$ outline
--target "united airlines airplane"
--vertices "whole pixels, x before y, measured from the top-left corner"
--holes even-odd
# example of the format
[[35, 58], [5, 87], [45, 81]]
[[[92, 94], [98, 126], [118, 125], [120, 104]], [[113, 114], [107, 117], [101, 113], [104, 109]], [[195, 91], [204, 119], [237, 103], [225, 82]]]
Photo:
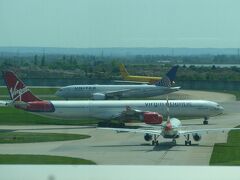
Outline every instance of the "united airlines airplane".
[[171, 86], [175, 79], [178, 66], [174, 66], [172, 69], [167, 72], [164, 78], [159, 80], [153, 85], [144, 84], [132, 85], [73, 85], [64, 87], [59, 89], [56, 93], [56, 95], [62, 97], [66, 99], [73, 98], [90, 98], [96, 100], [114, 99], [129, 98], [137, 98], [148, 97], [166, 94], [177, 91], [181, 88], [179, 87], [171, 87]]
[[[11, 103], [14, 107], [30, 112], [40, 115], [54, 118], [75, 119], [83, 118], [88, 117], [93, 117], [108, 120], [114, 118], [120, 118], [125, 117], [129, 115], [138, 115], [144, 120], [150, 120], [154, 125], [155, 121], [159, 122], [159, 118], [155, 117], [165, 116], [167, 112], [166, 109], [166, 101], [162, 100], [127, 100], [91, 101], [93, 100], [81, 101], [76, 100], [74, 101], [50, 101], [42, 100], [35, 96], [31, 92], [25, 85], [12, 71], [7, 71], [3, 72], [3, 76], [10, 94], [11, 99]], [[218, 104], [214, 102], [209, 101], [193, 100], [172, 100], [168, 102], [171, 109], [171, 114], [175, 116], [201, 117], [205, 118], [204, 124], [207, 124], [207, 119], [212, 116], [221, 115], [223, 111], [223, 107]]]

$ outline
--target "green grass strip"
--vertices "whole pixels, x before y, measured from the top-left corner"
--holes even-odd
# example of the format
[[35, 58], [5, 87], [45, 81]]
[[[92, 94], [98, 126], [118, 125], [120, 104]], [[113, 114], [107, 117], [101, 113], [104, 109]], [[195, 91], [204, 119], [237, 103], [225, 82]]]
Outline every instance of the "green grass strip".
[[75, 134], [56, 133], [44, 133], [26, 132], [1, 132], [0, 135], [0, 143], [24, 143], [41, 142], [58, 141], [77, 140], [82, 139], [89, 138], [91, 137], [87, 135]]
[[210, 165], [240, 165], [240, 131], [236, 130], [233, 130], [228, 133], [228, 138], [227, 143], [219, 143], [215, 144], [213, 150], [210, 161]]
[[1, 115], [0, 118], [0, 125], [34, 125], [38, 124], [55, 125], [90, 125], [95, 124], [99, 122], [99, 120], [91, 118], [86, 118], [77, 120], [63, 119], [56, 119], [45, 117], [44, 117], [27, 112], [23, 110], [18, 109], [11, 107], [1, 107], [0, 110]]
[[0, 164], [77, 164], [86, 165], [90, 165], [97, 164], [94, 162], [89, 160], [78, 158], [67, 157], [61, 156], [40, 155], [23, 155], [17, 154], [11, 155], [7, 154], [3, 154], [1, 155], [0, 156]]

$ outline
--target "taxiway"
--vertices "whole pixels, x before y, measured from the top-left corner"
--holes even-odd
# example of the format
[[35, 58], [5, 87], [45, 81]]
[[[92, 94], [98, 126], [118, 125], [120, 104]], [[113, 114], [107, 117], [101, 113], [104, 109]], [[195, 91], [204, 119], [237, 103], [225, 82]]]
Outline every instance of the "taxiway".
[[[98, 164], [107, 165], [208, 165], [213, 148], [214, 143], [224, 143], [227, 139], [227, 132], [221, 133], [211, 133], [203, 135], [201, 142], [195, 142], [192, 140], [192, 146], [184, 146], [184, 137], [177, 139], [177, 145], [172, 144], [171, 140], [160, 138], [159, 140], [160, 144], [157, 146], [151, 146], [149, 142], [144, 141], [142, 134], [128, 133], [119, 133], [112, 131], [97, 129], [95, 127], [71, 126], [63, 126], [38, 125], [34, 126], [0, 126], [0, 129], [7, 130], [15, 130], [21, 132], [45, 132], [87, 134], [92, 138], [81, 140], [51, 142], [14, 144], [1, 144], [0, 149], [0, 154], [35, 154], [56, 155], [76, 157], [88, 159], [94, 161]], [[182, 120], [183, 125], [191, 129], [204, 128], [234, 127], [240, 124], [239, 114], [240, 115], [239, 109], [240, 103], [232, 99], [225, 98], [221, 103], [225, 109], [224, 115], [213, 117], [209, 119], [209, 125], [202, 125], [202, 119]]]

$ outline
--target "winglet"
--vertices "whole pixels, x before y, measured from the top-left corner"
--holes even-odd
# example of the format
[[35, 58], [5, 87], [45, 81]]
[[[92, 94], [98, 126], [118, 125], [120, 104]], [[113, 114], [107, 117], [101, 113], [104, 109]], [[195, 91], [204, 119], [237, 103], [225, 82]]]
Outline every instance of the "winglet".
[[18, 101], [29, 102], [36, 101], [40, 101], [42, 100], [32, 94], [31, 92], [19, 78], [11, 71], [4, 71], [3, 73], [3, 77], [5, 81], [7, 87], [11, 98], [13, 102]]

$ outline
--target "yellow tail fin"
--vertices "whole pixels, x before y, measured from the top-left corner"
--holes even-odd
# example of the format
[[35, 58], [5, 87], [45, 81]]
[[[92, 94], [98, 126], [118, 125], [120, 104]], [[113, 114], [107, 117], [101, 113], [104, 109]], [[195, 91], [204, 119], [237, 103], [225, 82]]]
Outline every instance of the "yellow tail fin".
[[129, 74], [126, 69], [124, 65], [125, 64], [120, 64], [119, 66], [120, 72], [122, 77], [125, 78], [129, 76]]

